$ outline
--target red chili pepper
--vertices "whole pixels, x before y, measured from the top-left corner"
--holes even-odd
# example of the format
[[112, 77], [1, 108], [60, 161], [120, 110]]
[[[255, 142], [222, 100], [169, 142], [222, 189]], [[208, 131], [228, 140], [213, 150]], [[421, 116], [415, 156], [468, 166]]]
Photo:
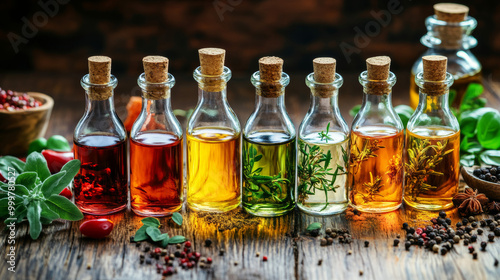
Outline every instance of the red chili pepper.
[[80, 232], [84, 235], [91, 238], [97, 238], [95, 239], [103, 238], [109, 235], [111, 232], [113, 228], [114, 224], [111, 220], [102, 218], [100, 219], [89, 220], [84, 222], [80, 225]]
[[72, 194], [71, 190], [67, 187], [65, 188], [61, 191], [59, 195], [63, 196], [70, 200], [71, 200], [72, 196]]
[[64, 165], [71, 160], [75, 159], [74, 158], [73, 152], [59, 152], [51, 150], [44, 150], [43, 149], [42, 154], [46, 160], [49, 169], [52, 174], [59, 172]]

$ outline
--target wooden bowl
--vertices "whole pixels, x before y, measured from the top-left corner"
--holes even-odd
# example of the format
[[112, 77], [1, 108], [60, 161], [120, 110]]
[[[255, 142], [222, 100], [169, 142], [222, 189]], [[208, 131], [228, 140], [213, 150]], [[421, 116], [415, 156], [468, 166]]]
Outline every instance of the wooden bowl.
[[500, 183], [495, 183], [489, 182], [478, 178], [472, 175], [472, 170], [468, 171], [466, 168], [462, 167], [461, 172], [463, 178], [467, 185], [473, 189], [477, 189], [479, 193], [483, 193], [489, 198], [495, 200], [500, 200]]
[[28, 94], [40, 102], [42, 105], [38, 107], [25, 110], [8, 111], [4, 110], [0, 110], [0, 155], [5, 155], [26, 156], [30, 142], [39, 137], [43, 137], [47, 129], [50, 117], [54, 104], [54, 100], [49, 96], [41, 93], [33, 92], [28, 92]]

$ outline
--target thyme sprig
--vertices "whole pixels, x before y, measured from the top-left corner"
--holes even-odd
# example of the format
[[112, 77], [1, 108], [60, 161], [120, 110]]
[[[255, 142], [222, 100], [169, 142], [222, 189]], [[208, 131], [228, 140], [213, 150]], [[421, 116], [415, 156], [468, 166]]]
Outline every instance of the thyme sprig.
[[329, 133], [330, 126], [330, 122], [328, 122], [326, 129], [326, 131], [322, 131], [318, 133], [320, 137], [320, 139], [326, 143], [328, 143], [328, 140], [334, 140], [329, 136], [328, 132]]
[[358, 147], [355, 142], [352, 146], [355, 148], [351, 148], [350, 160], [349, 165], [353, 170], [353, 174], [356, 174], [359, 170], [361, 163], [368, 160], [368, 159], [377, 157], [376, 151], [380, 149], [385, 148], [385, 146], [379, 145], [382, 140], [374, 139], [366, 140], [363, 145], [363, 149], [361, 151]]
[[374, 181], [374, 178], [372, 172], [370, 172], [370, 182], [367, 182], [363, 183], [364, 190], [366, 190], [367, 194], [359, 193], [363, 199], [364, 203], [371, 201], [373, 201], [376, 196], [384, 197], [379, 193], [384, 184], [382, 184], [382, 178], [379, 176], [377, 176]]
[[264, 169], [261, 167], [255, 168], [255, 163], [259, 162], [262, 159], [263, 155], [258, 153], [256, 148], [250, 145], [248, 151], [244, 150], [243, 155], [244, 162], [243, 167], [243, 174], [245, 183], [243, 189], [244, 194], [249, 201], [258, 201], [258, 200], [270, 198], [279, 203], [283, 202], [285, 198], [281, 198], [283, 195], [283, 186], [291, 182], [287, 179], [282, 177], [280, 172], [276, 175], [272, 176], [266, 175], [261, 175], [260, 173]]
[[[428, 139], [413, 139], [410, 146], [407, 151], [408, 155], [408, 162], [404, 164], [406, 168], [406, 187], [409, 190], [410, 198], [415, 198], [422, 192], [437, 189], [437, 186], [433, 186], [427, 183], [428, 177], [432, 175], [435, 176], [443, 176], [443, 173], [435, 171], [435, 169], [442, 161], [445, 155], [451, 153], [454, 149], [445, 150], [448, 142], [447, 140], [437, 141], [436, 145], [432, 145]], [[434, 155], [427, 155], [430, 150], [434, 151]]]

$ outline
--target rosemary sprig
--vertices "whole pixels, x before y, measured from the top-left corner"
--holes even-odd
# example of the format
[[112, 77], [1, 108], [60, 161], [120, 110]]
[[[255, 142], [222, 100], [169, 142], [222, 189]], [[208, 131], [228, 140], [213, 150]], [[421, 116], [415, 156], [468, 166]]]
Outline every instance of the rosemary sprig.
[[326, 132], [324, 131], [322, 131], [318, 133], [320, 137], [320, 139], [326, 143], [328, 143], [328, 140], [334, 140], [328, 135], [330, 126], [330, 122], [329, 121], [326, 128]]
[[[406, 187], [409, 190], [410, 198], [414, 199], [422, 192], [437, 189], [437, 186], [433, 186], [427, 183], [428, 178], [430, 175], [439, 176], [443, 176], [443, 173], [435, 171], [435, 169], [442, 161], [445, 155], [451, 153], [454, 149], [445, 150], [448, 142], [447, 140], [437, 142], [436, 145], [432, 145], [428, 139], [413, 139], [410, 146], [407, 151], [408, 155], [408, 161], [405, 165], [406, 169]], [[431, 150], [434, 151], [434, 155], [430, 156], [426, 154]]]
[[379, 193], [384, 184], [382, 184], [382, 179], [379, 175], [374, 180], [372, 172], [370, 172], [370, 182], [367, 182], [363, 183], [364, 190], [366, 190], [367, 194], [360, 193], [365, 203], [374, 200], [375, 196], [379, 196], [384, 197]]
[[273, 176], [259, 174], [264, 169], [261, 167], [255, 168], [255, 163], [260, 161], [264, 155], [260, 154], [257, 154], [257, 149], [251, 145], [247, 152], [244, 148], [243, 155], [243, 174], [245, 183], [243, 189], [243, 195], [250, 201], [257, 201], [263, 199], [271, 198], [280, 204], [286, 198], [281, 198], [283, 195], [283, 184], [290, 184], [290, 180], [281, 177], [281, 172]]
[[359, 170], [361, 163], [371, 158], [377, 157], [376, 151], [386, 147], [378, 144], [382, 141], [381, 140], [374, 139], [370, 140], [365, 140], [362, 151], [359, 149], [355, 142], [351, 145], [351, 149], [350, 160], [349, 164], [353, 171], [353, 174], [356, 174]]

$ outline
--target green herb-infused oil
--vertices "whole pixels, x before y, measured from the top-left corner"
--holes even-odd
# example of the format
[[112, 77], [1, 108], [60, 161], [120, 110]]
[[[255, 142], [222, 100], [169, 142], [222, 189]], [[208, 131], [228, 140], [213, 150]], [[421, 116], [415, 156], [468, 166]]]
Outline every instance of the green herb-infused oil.
[[243, 131], [243, 142], [242, 161], [243, 165], [242, 202], [243, 208], [248, 212], [257, 216], [269, 217], [283, 215], [294, 209], [295, 205], [296, 148], [295, 133], [294, 126], [286, 111], [284, 103], [284, 88], [290, 82], [287, 74], [282, 72], [283, 59], [275, 57], [264, 57], [259, 60], [259, 71], [253, 74], [251, 80], [256, 89], [256, 108], [249, 118]]

